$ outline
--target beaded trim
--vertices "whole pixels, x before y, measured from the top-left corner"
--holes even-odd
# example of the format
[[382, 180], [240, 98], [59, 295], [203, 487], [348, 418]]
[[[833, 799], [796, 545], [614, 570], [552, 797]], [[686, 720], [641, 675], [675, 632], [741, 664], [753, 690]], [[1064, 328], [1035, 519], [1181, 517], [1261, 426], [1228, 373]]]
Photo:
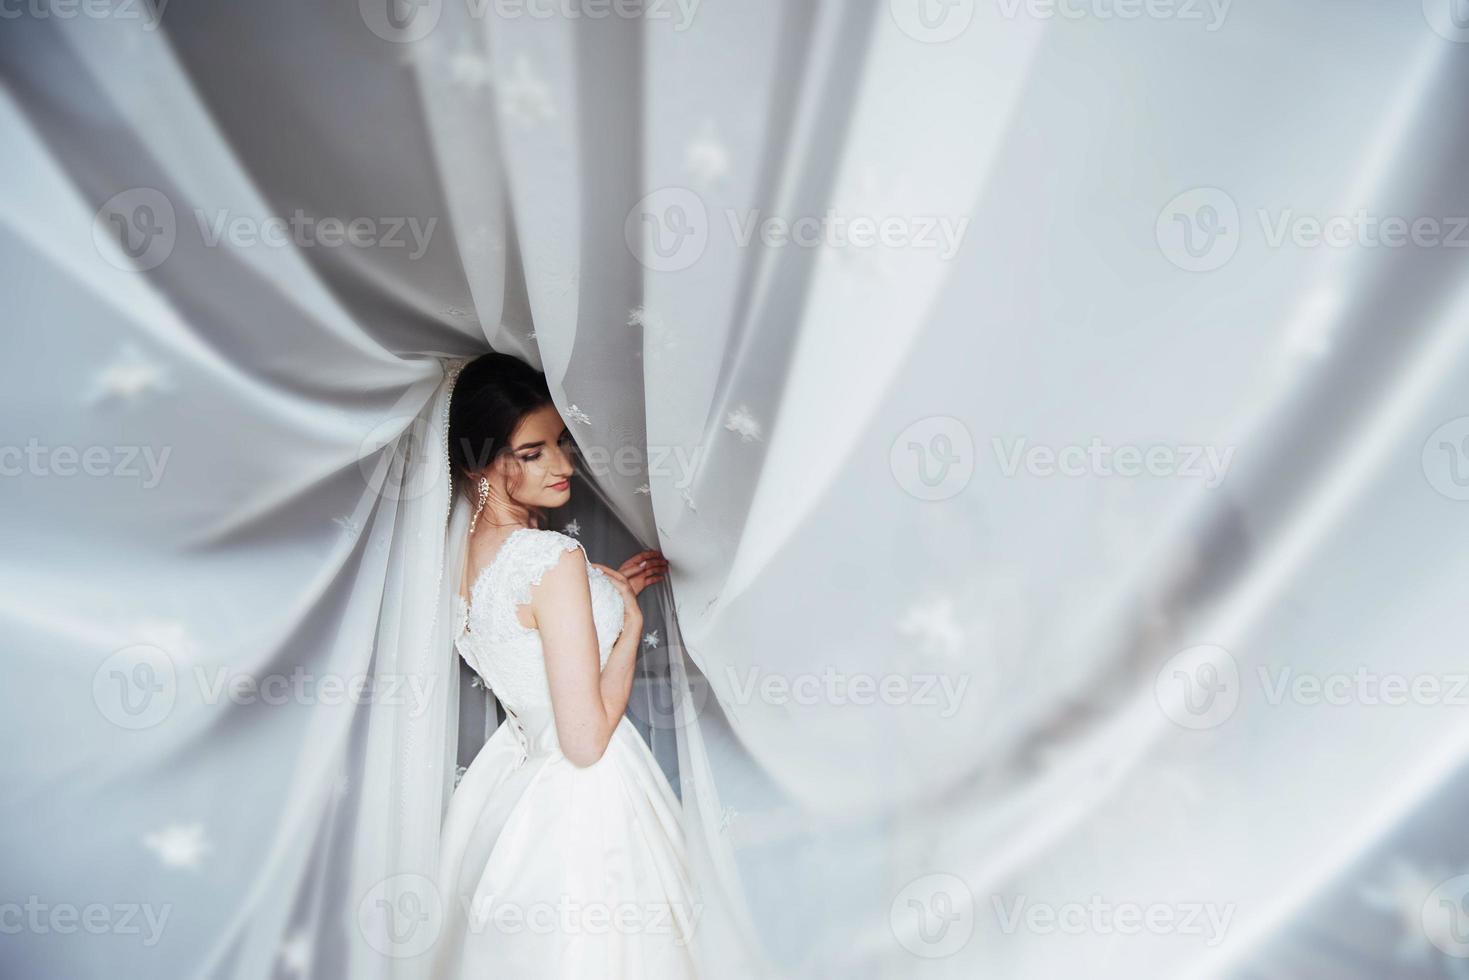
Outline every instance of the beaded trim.
[[460, 374], [469, 361], [461, 358], [448, 361], [446, 369], [447, 377], [445, 398], [441, 421], [442, 429], [442, 443], [449, 488], [449, 498], [451, 509], [453, 504], [453, 491], [455, 480], [450, 449], [450, 418], [454, 388]]

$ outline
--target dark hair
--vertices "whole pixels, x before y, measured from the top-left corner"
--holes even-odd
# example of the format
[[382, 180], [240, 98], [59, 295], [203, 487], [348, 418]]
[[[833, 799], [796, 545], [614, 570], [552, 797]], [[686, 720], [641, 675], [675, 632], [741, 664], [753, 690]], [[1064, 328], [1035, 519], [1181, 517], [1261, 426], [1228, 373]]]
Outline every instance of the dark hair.
[[525, 362], [511, 355], [492, 352], [476, 358], [462, 369], [453, 387], [449, 416], [449, 460], [457, 482], [467, 481], [470, 473], [477, 472], [490, 465], [498, 455], [509, 450], [511, 437], [516, 427], [526, 415], [553, 401], [545, 375]]

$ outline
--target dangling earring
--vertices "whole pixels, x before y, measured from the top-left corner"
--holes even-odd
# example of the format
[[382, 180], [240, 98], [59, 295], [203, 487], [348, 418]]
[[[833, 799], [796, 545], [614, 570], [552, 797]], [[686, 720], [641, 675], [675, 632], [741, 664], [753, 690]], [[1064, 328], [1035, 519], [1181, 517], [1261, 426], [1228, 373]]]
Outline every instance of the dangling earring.
[[487, 478], [482, 476], [478, 482], [478, 499], [477, 506], [469, 526], [469, 532], [472, 536], [475, 530], [479, 516], [486, 504], [489, 493], [489, 484]]

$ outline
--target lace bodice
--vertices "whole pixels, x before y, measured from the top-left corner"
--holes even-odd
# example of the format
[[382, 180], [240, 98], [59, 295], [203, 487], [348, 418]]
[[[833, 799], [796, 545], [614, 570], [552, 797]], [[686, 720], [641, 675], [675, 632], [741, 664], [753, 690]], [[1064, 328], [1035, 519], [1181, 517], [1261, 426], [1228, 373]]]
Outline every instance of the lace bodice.
[[[567, 550], [583, 548], [576, 539], [559, 531], [525, 528], [514, 530], [471, 586], [468, 606], [456, 593], [459, 615], [458, 651], [508, 710], [519, 713], [550, 705], [550, 692], [539, 630], [524, 627], [516, 617], [516, 607], [531, 600], [531, 590]], [[588, 577], [601, 663], [605, 664], [623, 625], [623, 596], [602, 571], [588, 564]]]

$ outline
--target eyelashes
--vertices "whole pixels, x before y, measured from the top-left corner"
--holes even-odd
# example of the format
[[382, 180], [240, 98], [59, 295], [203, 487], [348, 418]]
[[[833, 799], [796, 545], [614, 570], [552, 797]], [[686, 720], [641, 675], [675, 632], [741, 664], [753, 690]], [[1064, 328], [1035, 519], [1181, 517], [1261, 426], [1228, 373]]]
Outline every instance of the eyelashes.
[[[570, 436], [569, 431], [564, 431], [558, 441], [558, 443], [563, 446], [571, 445], [574, 451], [574, 443]], [[543, 455], [542, 451], [538, 450], [530, 455], [520, 457], [523, 462], [529, 462], [537, 460]]]

